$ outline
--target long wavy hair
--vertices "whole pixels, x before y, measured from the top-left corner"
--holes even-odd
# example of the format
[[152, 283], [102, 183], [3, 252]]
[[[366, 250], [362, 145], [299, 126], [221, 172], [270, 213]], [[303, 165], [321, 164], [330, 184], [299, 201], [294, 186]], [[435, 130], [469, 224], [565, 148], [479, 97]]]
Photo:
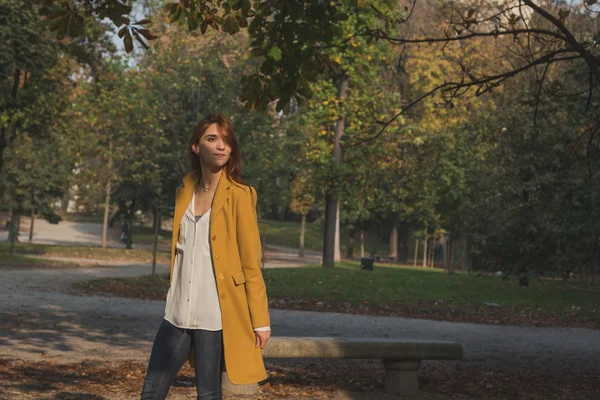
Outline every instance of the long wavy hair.
[[190, 156], [192, 170], [198, 171], [199, 179], [202, 174], [200, 160], [198, 155], [191, 150], [191, 144], [198, 144], [201, 138], [206, 131], [212, 124], [216, 124], [220, 133], [223, 137], [225, 142], [230, 146], [231, 150], [230, 158], [224, 167], [230, 178], [242, 184], [241, 171], [241, 156], [238, 143], [233, 131], [231, 123], [228, 117], [224, 114], [220, 112], [215, 112], [208, 115], [199, 122], [193, 130], [190, 140], [189, 152]]

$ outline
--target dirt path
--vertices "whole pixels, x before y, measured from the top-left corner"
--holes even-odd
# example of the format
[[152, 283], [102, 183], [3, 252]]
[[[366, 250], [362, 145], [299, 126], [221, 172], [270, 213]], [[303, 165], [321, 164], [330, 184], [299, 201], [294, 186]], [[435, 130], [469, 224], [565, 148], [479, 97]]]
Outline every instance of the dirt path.
[[[4, 327], [0, 333], [0, 355], [35, 360], [50, 358], [78, 362], [86, 358], [115, 359], [146, 361], [154, 335], [164, 313], [164, 302], [94, 296], [81, 296], [71, 291], [70, 285], [75, 282], [99, 277], [132, 276], [147, 274], [150, 270], [149, 264], [131, 264], [114, 266], [97, 266], [72, 269], [50, 269], [0, 270], [0, 315]], [[565, 328], [536, 328], [469, 324], [402, 318], [281, 310], [273, 309], [272, 314], [273, 335], [288, 336], [386, 337], [401, 337], [451, 340], [463, 343], [466, 362], [497, 367], [526, 367], [540, 370], [567, 371], [579, 370], [584, 371], [600, 370], [600, 331], [587, 329]], [[167, 271], [167, 265], [159, 265], [157, 271], [162, 274]]]

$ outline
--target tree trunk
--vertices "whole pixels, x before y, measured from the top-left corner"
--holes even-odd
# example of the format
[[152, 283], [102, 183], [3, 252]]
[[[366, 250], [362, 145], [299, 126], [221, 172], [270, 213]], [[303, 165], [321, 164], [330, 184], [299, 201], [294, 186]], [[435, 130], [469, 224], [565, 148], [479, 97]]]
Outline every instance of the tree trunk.
[[401, 229], [399, 229], [399, 234], [397, 252], [397, 256], [396, 261], [401, 264], [408, 264], [408, 231], [404, 227]]
[[435, 254], [437, 247], [437, 245], [435, 241], [432, 236], [431, 240], [431, 244], [429, 247], [429, 252], [428, 250], [429, 256], [429, 261], [428, 266], [431, 268], [433, 268], [435, 260]]
[[415, 244], [413, 256], [413, 266], [416, 267], [417, 265], [418, 247], [419, 243], [419, 239], [417, 238], [415, 238]]
[[158, 244], [159, 226], [160, 228], [159, 217], [159, 213], [158, 208], [155, 207], [153, 211], [154, 217], [153, 221], [154, 229], [153, 255], [152, 264], [152, 276], [154, 276], [156, 272], [156, 261]]
[[4, 152], [8, 146], [8, 130], [4, 125], [1, 129], [0, 134], [0, 174], [2, 173], [3, 161], [3, 156]]
[[395, 260], [397, 259], [398, 251], [398, 232], [397, 225], [395, 222], [394, 225], [390, 233], [390, 240], [389, 257], [394, 259]]
[[67, 183], [65, 188], [63, 197], [61, 201], [61, 208], [60, 206], [61, 212], [65, 213], [68, 211], [68, 207], [70, 196], [70, 188], [68, 183]]
[[127, 237], [127, 244], [126, 248], [128, 249], [132, 249], [133, 239], [133, 225], [135, 213], [135, 199], [133, 199], [129, 208], [128, 213], [129, 225]]
[[336, 208], [336, 219], [335, 240], [335, 244], [334, 261], [336, 262], [340, 262], [341, 260], [341, 251], [340, 230], [340, 213], [339, 200], [338, 200]]
[[378, 235], [376, 232], [373, 236], [372, 234], [371, 243], [370, 255], [374, 260], [377, 253]]
[[453, 240], [452, 233], [450, 233], [448, 239], [447, 246], [448, 244], [448, 254], [449, 272], [450, 270], [454, 271], [453, 254]]
[[14, 237], [15, 241], [17, 241], [19, 233], [20, 227], [20, 214], [13, 208], [11, 211], [11, 222], [10, 227], [11, 225], [11, 229], [9, 232], [9, 240], [13, 240], [12, 239], [14, 233]]
[[299, 249], [299, 257], [304, 258], [305, 237], [305, 232], [307, 215], [303, 213], [301, 220], [300, 240]]
[[462, 244], [461, 271], [463, 271], [465, 270], [466, 252], [467, 247], [466, 236], [463, 236], [462, 239]]
[[[2, 172], [4, 151], [7, 149], [10, 144], [9, 131], [7, 126], [8, 124], [6, 120], [0, 133], [0, 175]], [[21, 79], [21, 69], [16, 67], [13, 77], [13, 83], [11, 93], [13, 104], [16, 103], [18, 92], [19, 87]], [[8, 119], [10, 122], [10, 117]]]
[[594, 241], [596, 249], [594, 260], [593, 259], [594, 265], [594, 276], [593, 274], [594, 280], [595, 280], [600, 272], [600, 253], [598, 243], [599, 239], [597, 235], [595, 242]]
[[443, 245], [443, 266], [444, 272], [448, 273], [448, 237], [446, 236], [444, 236]]
[[34, 228], [35, 214], [35, 209], [32, 204], [30, 218], [29, 241], [31, 243], [33, 239]]
[[[333, 188], [331, 184], [327, 191], [326, 200], [325, 231], [323, 251], [323, 268], [333, 268], [335, 264], [336, 232], [337, 213], [338, 203], [338, 197], [337, 188]], [[342, 157], [341, 138], [343, 137], [345, 124], [345, 115], [340, 115], [336, 121], [333, 153], [336, 167], [342, 164]], [[345, 98], [349, 84], [349, 76], [344, 74], [340, 82], [338, 89], [339, 109], [343, 109], [342, 105]]]
[[354, 234], [355, 230], [354, 228], [350, 230], [348, 234], [348, 242], [346, 258], [349, 259], [353, 259], [353, 252], [354, 238]]
[[103, 223], [102, 242], [101, 247], [106, 248], [107, 237], [108, 221], [110, 209], [111, 186], [112, 176], [112, 137], [109, 137], [108, 167], [107, 181], [106, 186], [105, 195], [105, 199], [104, 214]]
[[365, 245], [364, 234], [364, 230], [361, 226], [360, 233], [360, 252], [361, 258], [364, 258], [365, 256]]
[[428, 242], [428, 238], [427, 233], [424, 234], [423, 243], [423, 255], [422, 266], [425, 267], [427, 266], [427, 258]]
[[325, 229], [323, 251], [323, 259], [322, 263], [324, 268], [333, 268], [335, 263], [334, 260], [335, 234], [335, 218], [337, 201], [330, 188], [326, 195], [325, 222]]

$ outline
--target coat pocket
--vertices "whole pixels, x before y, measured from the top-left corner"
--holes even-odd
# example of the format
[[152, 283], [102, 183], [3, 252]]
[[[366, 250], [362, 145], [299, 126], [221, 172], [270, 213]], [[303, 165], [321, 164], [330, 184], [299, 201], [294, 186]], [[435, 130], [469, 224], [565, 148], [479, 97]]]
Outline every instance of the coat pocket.
[[238, 286], [245, 283], [245, 277], [243, 271], [240, 271], [233, 274], [232, 275], [235, 285]]

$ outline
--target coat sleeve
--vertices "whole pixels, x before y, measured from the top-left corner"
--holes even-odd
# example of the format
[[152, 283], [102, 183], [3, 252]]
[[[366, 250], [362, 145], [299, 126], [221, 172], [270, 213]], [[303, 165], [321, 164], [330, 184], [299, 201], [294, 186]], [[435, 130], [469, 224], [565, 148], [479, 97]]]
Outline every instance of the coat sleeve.
[[251, 186], [249, 191], [245, 191], [238, 199], [236, 209], [237, 241], [242, 270], [246, 281], [245, 286], [251, 320], [253, 328], [269, 326], [270, 322], [266, 289], [260, 266], [262, 253], [256, 210], [256, 202], [257, 196], [254, 188]]

